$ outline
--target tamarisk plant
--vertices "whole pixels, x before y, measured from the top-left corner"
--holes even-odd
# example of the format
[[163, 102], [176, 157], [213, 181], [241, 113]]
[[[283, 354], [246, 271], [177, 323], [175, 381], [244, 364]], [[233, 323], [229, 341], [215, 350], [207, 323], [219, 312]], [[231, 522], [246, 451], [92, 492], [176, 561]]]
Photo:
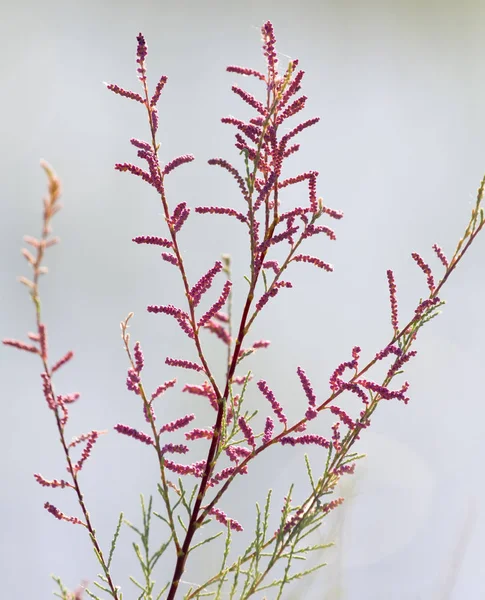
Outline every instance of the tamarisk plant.
[[[393, 271], [388, 269], [391, 332], [389, 338], [367, 364], [362, 364], [360, 346], [352, 348], [347, 359], [336, 366], [330, 378], [328, 391], [315, 391], [302, 365], [296, 369], [305, 400], [299, 420], [290, 423], [268, 380], [259, 379], [253, 387], [251, 372], [243, 370], [245, 357], [269, 345], [268, 341], [247, 342], [252, 325], [268, 308], [282, 290], [293, 287], [287, 275], [299, 262], [331, 273], [332, 266], [319, 257], [303, 253], [306, 239], [317, 235], [336, 240], [329, 222], [342, 219], [342, 213], [326, 206], [317, 194], [317, 171], [292, 174], [287, 160], [299, 150], [298, 134], [318, 123], [318, 117], [306, 119], [291, 127], [288, 121], [303, 111], [307, 98], [300, 93], [304, 73], [294, 59], [280, 72], [271, 22], [261, 27], [267, 71], [229, 65], [228, 72], [258, 79], [263, 89], [262, 101], [235, 85], [231, 90], [255, 111], [248, 122], [227, 116], [221, 121], [235, 127], [235, 145], [242, 159], [238, 168], [222, 158], [211, 159], [208, 164], [220, 167], [235, 180], [240, 197], [240, 210], [221, 206], [189, 206], [183, 201], [174, 205], [166, 191], [166, 177], [195, 158], [184, 154], [162, 165], [158, 152], [158, 104], [168, 77], [162, 76], [150, 94], [146, 68], [147, 47], [142, 33], [137, 36], [137, 71], [142, 91], [138, 93], [108, 83], [108, 90], [139, 103], [146, 112], [149, 129], [148, 141], [130, 139], [145, 167], [129, 163], [115, 164], [118, 171], [131, 173], [149, 183], [162, 204], [166, 237], [151, 235], [133, 237], [134, 243], [162, 249], [161, 258], [178, 271], [186, 300], [185, 306], [149, 304], [147, 312], [173, 317], [197, 352], [196, 362], [177, 357], [166, 357], [166, 366], [200, 373], [200, 384], [185, 384], [181, 391], [206, 398], [214, 413], [211, 428], [191, 428], [197, 416], [192, 412], [160, 426], [158, 399], [178, 383], [173, 377], [150, 393], [143, 382], [144, 357], [140, 343], [131, 344], [128, 328], [133, 312], [121, 323], [122, 337], [129, 363], [126, 382], [127, 389], [138, 397], [147, 424], [144, 432], [119, 422], [113, 429], [148, 446], [147, 452], [156, 452], [159, 474], [158, 487], [164, 514], [155, 513], [151, 497], [147, 505], [142, 497], [143, 528], [128, 524], [139, 537], [142, 545], [134, 544], [144, 581], [134, 580], [140, 598], [248, 598], [264, 589], [274, 588], [279, 599], [288, 584], [324, 565], [318, 564], [304, 571], [295, 570], [294, 563], [327, 546], [309, 543], [307, 538], [344, 499], [335, 494], [340, 477], [353, 473], [359, 456], [354, 447], [382, 400], [408, 402], [408, 382], [394, 383], [408, 361], [416, 355], [414, 345], [420, 329], [440, 312], [442, 288], [484, 225], [483, 200], [485, 177], [481, 183], [468, 225], [451, 258], [437, 245], [432, 246], [441, 272], [438, 277], [418, 253], [411, 255], [426, 279], [427, 296], [418, 300], [414, 312], [401, 324], [398, 317], [397, 288]], [[42, 319], [39, 292], [45, 250], [58, 241], [51, 234], [51, 219], [59, 209], [60, 183], [50, 167], [43, 163], [50, 185], [45, 201], [41, 239], [25, 238], [34, 251], [22, 250], [33, 271], [33, 279], [20, 278], [29, 289], [36, 311], [36, 331], [29, 334], [30, 342], [6, 339], [4, 344], [38, 355], [42, 362], [42, 388], [47, 405], [54, 415], [70, 478], [49, 480], [36, 473], [35, 478], [44, 487], [72, 489], [78, 498], [80, 517], [66, 515], [47, 501], [44, 507], [57, 518], [86, 527], [102, 570], [97, 587], [115, 600], [123, 597], [110, 572], [113, 554], [124, 516], [119, 520], [109, 552], [102, 552], [80, 486], [80, 472], [102, 432], [94, 430], [68, 441], [66, 435], [70, 406], [80, 395], [56, 393], [53, 381], [58, 370], [74, 357], [71, 351], [53, 363], [48, 355], [47, 328]], [[255, 535], [243, 552], [235, 555], [230, 543], [247, 526], [222, 510], [223, 499], [230, 486], [246, 474], [262, 452], [276, 445], [321, 447], [322, 457], [316, 472], [304, 456], [310, 484], [308, 496], [297, 506], [292, 501], [292, 484], [286, 497], [274, 507], [270, 490], [263, 507], [256, 505]], [[189, 281], [179, 236], [192, 210], [199, 215], [224, 215], [234, 218], [247, 233], [249, 251], [246, 294], [240, 316], [232, 313], [231, 259], [225, 254], [195, 282]], [[191, 551], [224, 535], [220, 569], [204, 581], [183, 592], [180, 585]], [[217, 381], [200, 337], [203, 330], [214, 334], [228, 350], [224, 380]], [[153, 570], [163, 553], [172, 553], [173, 569], [156, 593]], [[167, 526], [167, 535], [153, 554], [149, 546], [150, 525], [154, 515]], [[324, 413], [331, 413], [334, 423], [326, 434], [305, 433], [308, 424]], [[304, 183], [301, 206], [285, 208], [285, 188]], [[192, 444], [206, 443], [206, 460], [180, 462], [175, 455], [191, 455]], [[388, 363], [387, 374], [378, 382], [370, 374], [371, 368], [384, 360]], [[205, 311], [199, 306], [211, 289], [218, 290], [218, 299]], [[223, 525], [219, 533], [204, 535], [204, 528], [213, 519]], [[258, 411], [250, 410], [247, 398], [250, 389], [257, 395]], [[58, 579], [61, 599], [81, 597], [69, 593]], [[349, 393], [358, 398], [358, 410], [349, 411]], [[269, 580], [269, 575], [277, 563], [283, 566], [277, 579]], [[276, 530], [269, 525], [275, 510], [281, 514]], [[172, 443], [174, 431], [184, 435], [186, 443]], [[72, 456], [79, 445], [84, 446], [78, 461]], [[257, 412], [263, 412], [264, 425], [255, 418]], [[87, 590], [89, 597], [99, 598], [93, 591]]]

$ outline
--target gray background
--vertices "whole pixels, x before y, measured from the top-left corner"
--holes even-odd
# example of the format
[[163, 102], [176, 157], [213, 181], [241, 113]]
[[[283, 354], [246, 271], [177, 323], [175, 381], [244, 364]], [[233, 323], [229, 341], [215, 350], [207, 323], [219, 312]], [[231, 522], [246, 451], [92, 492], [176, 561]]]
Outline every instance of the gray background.
[[[139, 403], [125, 388], [126, 359], [119, 338], [119, 321], [134, 310], [132, 335], [143, 342], [149, 388], [176, 375], [183, 384], [185, 374], [163, 365], [165, 355], [192, 357], [188, 343], [169, 317], [146, 315], [145, 305], [182, 302], [181, 288], [173, 268], [159, 260], [157, 251], [130, 243], [133, 235], [162, 233], [163, 221], [154, 191], [131, 176], [114, 172], [113, 163], [135, 160], [128, 139], [147, 135], [142, 107], [106, 92], [103, 80], [135, 89], [135, 36], [141, 29], [147, 38], [152, 86], [162, 72], [170, 78], [160, 104], [161, 155], [164, 161], [183, 153], [195, 153], [197, 161], [170, 176], [168, 191], [171, 203], [237, 205], [237, 188], [223, 171], [207, 167], [206, 159], [221, 155], [237, 162], [231, 130], [218, 122], [221, 115], [247, 116], [246, 107], [229, 91], [232, 83], [246, 84], [224, 70], [229, 63], [262, 68], [259, 27], [268, 18], [275, 24], [281, 61], [297, 56], [306, 73], [307, 117], [321, 115], [321, 123], [301, 136], [302, 151], [288, 162], [289, 174], [311, 169], [320, 171], [318, 192], [329, 206], [345, 211], [345, 219], [336, 224], [337, 243], [320, 240], [309, 248], [336, 267], [331, 275], [301, 264], [290, 275], [296, 289], [281, 294], [256, 322], [253, 339], [268, 338], [274, 345], [247, 361], [257, 378], [265, 377], [292, 418], [298, 418], [306, 405], [295, 371], [302, 364], [321, 398], [327, 393], [329, 375], [357, 343], [368, 360], [390, 337], [386, 268], [395, 269], [403, 321], [426, 291], [424, 279], [409, 255], [416, 250], [433, 263], [431, 245], [437, 241], [450, 255], [464, 229], [485, 164], [483, 2], [244, 1], [238, 2], [81, 2], [45, 0], [41, 2], [2, 2], [0, 23], [1, 77], [1, 336], [22, 338], [33, 325], [33, 310], [25, 290], [14, 278], [29, 271], [19, 251], [23, 234], [38, 235], [45, 180], [37, 162], [41, 156], [51, 162], [63, 181], [65, 209], [55, 218], [55, 231], [63, 240], [46, 258], [51, 271], [41, 288], [52, 356], [74, 349], [77, 358], [58, 375], [58, 388], [65, 393], [79, 389], [83, 399], [71, 411], [71, 435], [124, 423], [142, 427]], [[418, 358], [408, 367], [412, 403], [382, 405], [359, 447], [368, 457], [344, 486], [349, 500], [320, 539], [338, 542], [323, 558], [330, 565], [285, 598], [368, 600], [472, 599], [484, 597], [483, 426], [484, 242], [483, 233], [445, 289], [445, 312], [421, 334]], [[62, 479], [64, 468], [54, 423], [41, 394], [38, 359], [4, 347], [0, 355], [3, 425], [0, 440], [3, 520], [0, 563], [2, 598], [48, 598], [54, 586], [47, 574], [55, 572], [73, 589], [81, 579], [92, 580], [98, 570], [84, 530], [53, 519], [41, 506], [47, 499], [69, 514], [78, 514], [72, 493], [38, 487], [31, 473]], [[134, 523], [140, 522], [139, 495], [155, 492], [156, 466], [147, 448], [113, 432], [99, 441], [82, 474], [82, 485], [103, 546], [108, 544], [120, 510]], [[252, 531], [255, 502], [262, 500], [269, 485], [274, 489], [274, 522], [290, 480], [306, 486], [301, 454], [287, 448], [268, 453], [224, 500], [222, 507]], [[180, 240], [194, 281], [225, 251], [234, 257], [235, 294], [244, 292], [247, 255], [241, 226], [227, 218], [192, 215]], [[124, 530], [115, 562], [115, 577], [128, 599], [137, 597], [127, 574], [139, 576], [128, 530]], [[159, 402], [159, 417], [170, 419], [203, 406], [196, 398], [180, 394], [180, 387]], [[218, 566], [213, 553], [202, 550], [184, 578], [196, 582]], [[215, 339], [205, 338], [211, 365], [222, 364], [223, 352]], [[247, 401], [262, 404], [254, 387]], [[204, 413], [199, 424], [209, 424], [210, 413]]]

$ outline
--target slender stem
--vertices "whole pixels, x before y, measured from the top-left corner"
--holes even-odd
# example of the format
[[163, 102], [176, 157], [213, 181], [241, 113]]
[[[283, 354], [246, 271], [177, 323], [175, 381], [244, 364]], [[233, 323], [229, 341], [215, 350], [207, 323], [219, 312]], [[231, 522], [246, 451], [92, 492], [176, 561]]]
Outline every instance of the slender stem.
[[[58, 406], [56, 404], [54, 412], [60, 440], [65, 456], [69, 473], [71, 477], [73, 486], [84, 518], [84, 524], [88, 531], [93, 545], [105, 575], [112, 597], [116, 600], [119, 598], [118, 591], [113, 582], [106, 562], [102, 551], [97, 540], [95, 529], [92, 525], [88, 511], [84, 501], [84, 497], [79, 485], [78, 474], [73, 465], [69, 450], [69, 446], [66, 440], [64, 432], [64, 427]], [[35, 308], [37, 331], [40, 337], [42, 334], [41, 305], [39, 293], [39, 277], [41, 273], [40, 269], [48, 236], [50, 231], [49, 226], [50, 215], [45, 209], [44, 216], [44, 223], [41, 237], [41, 241], [38, 248], [36, 260], [33, 266], [34, 274], [31, 295]], [[47, 356], [41, 356], [45, 374], [46, 374], [50, 393], [52, 398], [56, 398], [55, 391], [51, 379], [52, 373], [47, 362]]]

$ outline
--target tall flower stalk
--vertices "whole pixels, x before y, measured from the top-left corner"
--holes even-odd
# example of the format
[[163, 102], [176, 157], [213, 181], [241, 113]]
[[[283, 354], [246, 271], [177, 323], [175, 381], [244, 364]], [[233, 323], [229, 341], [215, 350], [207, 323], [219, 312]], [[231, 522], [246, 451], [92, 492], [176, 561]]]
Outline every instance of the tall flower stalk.
[[[211, 205], [192, 208], [197, 215], [213, 214], [231, 217], [246, 231], [248, 244], [247, 287], [240, 314], [233, 314], [232, 299], [231, 260], [226, 254], [209, 266], [195, 283], [189, 279], [179, 236], [193, 210], [184, 201], [174, 204], [165, 190], [166, 177], [195, 158], [187, 153], [162, 165], [158, 151], [159, 102], [168, 77], [162, 76], [150, 92], [146, 69], [147, 47], [142, 33], [137, 36], [137, 70], [142, 92], [131, 91], [110, 83], [108, 89], [143, 106], [148, 121], [148, 140], [130, 139], [144, 167], [128, 162], [115, 164], [118, 171], [131, 173], [150, 185], [161, 202], [165, 224], [160, 234], [133, 237], [134, 243], [158, 248], [168, 268], [177, 268], [185, 297], [185, 306], [149, 304], [148, 313], [173, 317], [196, 350], [196, 362], [167, 355], [166, 366], [198, 372], [199, 384], [185, 384], [180, 391], [205, 398], [213, 410], [213, 425], [208, 429], [192, 428], [197, 415], [191, 412], [160, 426], [156, 408], [160, 397], [178, 385], [175, 378], [167, 380], [150, 393], [143, 384], [144, 355], [139, 341], [132, 345], [128, 329], [132, 313], [121, 323], [122, 336], [129, 363], [126, 380], [127, 389], [139, 398], [146, 424], [145, 432], [119, 422], [114, 428], [119, 433], [147, 445], [157, 455], [158, 483], [167, 535], [152, 555], [148, 544], [153, 502], [142, 502], [143, 531], [129, 524], [142, 541], [135, 548], [145, 582], [135, 581], [143, 598], [190, 599], [205, 596], [245, 599], [265, 589], [274, 588], [279, 599], [289, 583], [321, 567], [323, 563], [302, 571], [295, 570], [296, 561], [323, 550], [327, 545], [309, 545], [306, 539], [344, 499], [335, 494], [339, 479], [354, 472], [359, 456], [353, 446], [371, 424], [373, 413], [384, 399], [408, 403], [408, 382], [393, 383], [416, 353], [414, 346], [420, 329], [440, 312], [442, 288], [484, 226], [483, 201], [485, 179], [481, 182], [469, 222], [451, 258], [437, 245], [432, 246], [442, 273], [436, 274], [420, 254], [411, 255], [426, 279], [427, 296], [418, 300], [414, 312], [400, 325], [396, 279], [392, 270], [386, 271], [389, 289], [391, 334], [367, 364], [361, 360], [361, 347], [352, 348], [347, 359], [336, 366], [330, 378], [328, 391], [314, 389], [309, 376], [301, 365], [296, 370], [305, 401], [299, 418], [291, 423], [267, 380], [259, 379], [252, 385], [252, 373], [244, 368], [244, 358], [269, 346], [268, 340], [248, 341], [255, 319], [269, 310], [280, 292], [293, 287], [288, 275], [293, 268], [316, 268], [330, 273], [334, 268], [321, 257], [304, 253], [305, 240], [321, 234], [331, 242], [337, 238], [329, 223], [342, 218], [342, 213], [326, 206], [317, 194], [318, 171], [292, 173], [290, 157], [299, 151], [298, 134], [318, 123], [318, 116], [290, 124], [305, 108], [307, 96], [300, 94], [304, 73], [295, 59], [280, 70], [272, 23], [266, 22], [262, 28], [265, 71], [230, 65], [227, 72], [259, 80], [263, 91], [261, 100], [234, 84], [231, 90], [255, 112], [247, 122], [231, 116], [221, 120], [235, 129], [235, 145], [241, 156], [239, 167], [218, 156], [208, 162], [223, 169], [234, 179], [240, 198], [240, 209]], [[33, 281], [24, 279], [36, 307], [37, 332], [30, 335], [31, 343], [8, 339], [3, 343], [40, 355], [43, 365], [42, 381], [45, 398], [56, 419], [71, 480], [48, 481], [36, 474], [41, 486], [74, 488], [83, 518], [68, 517], [47, 502], [45, 507], [58, 518], [86, 526], [103, 571], [99, 587], [111, 597], [122, 599], [109, 571], [123, 516], [120, 520], [106, 561], [100, 548], [79, 485], [78, 474], [101, 432], [93, 431], [68, 444], [63, 434], [68, 417], [67, 405], [78, 395], [55, 395], [51, 375], [73, 356], [68, 353], [51, 367], [47, 357], [46, 327], [41, 321], [38, 282], [44, 250], [56, 241], [50, 237], [50, 220], [58, 209], [59, 184], [49, 167], [44, 165], [50, 182], [50, 196], [45, 202], [44, 225], [41, 240], [27, 238], [38, 254], [23, 253], [34, 269]], [[270, 490], [263, 507], [256, 506], [255, 536], [243, 553], [234, 555], [232, 540], [246, 526], [222, 510], [225, 494], [234, 481], [248, 473], [260, 454], [272, 446], [320, 446], [324, 468], [314, 469], [305, 454], [310, 490], [301, 504], [292, 503], [293, 486], [275, 509]], [[226, 537], [219, 570], [185, 592], [179, 587], [193, 550], [222, 536]], [[226, 348], [227, 363], [223, 380], [217, 380], [207, 358], [201, 334], [205, 330], [215, 335]], [[151, 575], [160, 556], [171, 550], [173, 567], [158, 595]], [[328, 432], [306, 433], [308, 423], [320, 417], [322, 413], [332, 414], [333, 423]], [[206, 443], [205, 460], [179, 462], [173, 455], [191, 455], [194, 444]], [[292, 185], [302, 191], [300, 204], [293, 208], [285, 206], [285, 190]], [[384, 360], [388, 366], [384, 379], [375, 381], [369, 371]], [[224, 526], [219, 533], [204, 536], [204, 528], [212, 519]], [[258, 410], [251, 410], [247, 397], [249, 388], [258, 394]], [[71, 449], [83, 442], [85, 450], [76, 464], [71, 457]], [[269, 582], [268, 577], [277, 563], [283, 564], [282, 575]], [[275, 510], [279, 511], [279, 525], [273, 530], [269, 525]], [[174, 432], [183, 433], [186, 443], [172, 443]], [[216, 298], [208, 308], [200, 308], [216, 289]]]

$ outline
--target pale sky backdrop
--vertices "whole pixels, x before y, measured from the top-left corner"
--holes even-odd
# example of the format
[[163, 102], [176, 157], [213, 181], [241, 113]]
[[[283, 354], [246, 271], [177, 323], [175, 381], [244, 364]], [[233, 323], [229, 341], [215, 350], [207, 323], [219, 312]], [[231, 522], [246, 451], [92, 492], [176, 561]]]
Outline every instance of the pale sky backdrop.
[[[177, 375], [183, 385], [185, 374], [163, 364], [166, 355], [192, 358], [188, 343], [170, 318], [146, 314], [146, 304], [177, 304], [183, 297], [174, 269], [159, 259], [157, 250], [132, 244], [132, 236], [162, 234], [164, 225], [155, 192], [141, 181], [113, 170], [113, 163], [137, 160], [128, 139], [147, 136], [142, 107], [107, 92], [104, 81], [135, 89], [135, 36], [143, 30], [149, 47], [148, 65], [152, 86], [163, 72], [170, 78], [160, 103], [161, 158], [193, 153], [197, 160], [170, 176], [168, 187], [171, 203], [238, 205], [237, 188], [224, 171], [207, 166], [207, 159], [221, 155], [237, 162], [232, 130], [218, 120], [224, 115], [247, 117], [246, 107], [230, 90], [232, 83], [247, 83], [224, 69], [229, 63], [263, 69], [259, 28], [267, 18], [274, 22], [281, 62], [297, 57], [306, 73], [303, 90], [309, 97], [305, 117], [320, 115], [320, 124], [301, 135], [302, 151], [288, 162], [288, 173], [319, 170], [318, 192], [329, 206], [345, 211], [345, 219], [335, 224], [337, 243], [321, 239], [310, 249], [336, 267], [333, 275], [299, 264], [289, 273], [295, 289], [282, 292], [256, 322], [253, 339], [270, 339], [274, 345], [247, 361], [257, 379], [265, 378], [293, 419], [301, 415], [306, 403], [295, 370], [301, 364], [321, 398], [326, 396], [330, 372], [360, 344], [365, 361], [385, 345], [391, 334], [385, 269], [395, 269], [403, 321], [426, 291], [424, 278], [409, 255], [417, 250], [440, 272], [430, 246], [438, 242], [450, 255], [464, 230], [485, 165], [485, 6], [482, 2], [322, 0], [198, 1], [53, 0], [8, 2], [1, 1], [0, 195], [1, 201], [0, 336], [22, 338], [33, 325], [33, 309], [25, 289], [14, 280], [29, 270], [20, 253], [23, 234], [38, 235], [45, 180], [38, 159], [47, 158], [62, 179], [64, 209], [53, 224], [63, 244], [50, 251], [46, 261], [51, 272], [42, 283], [42, 298], [53, 356], [73, 348], [77, 358], [58, 375], [61, 392], [81, 391], [82, 399], [72, 410], [69, 437], [93, 429], [111, 429], [98, 443], [80, 476], [94, 524], [106, 549], [121, 509], [132, 523], [140, 523], [139, 494], [156, 493], [156, 467], [150, 449], [112, 431], [117, 422], [143, 427], [139, 403], [125, 388], [127, 362], [119, 337], [119, 321], [133, 310], [132, 336], [143, 343], [149, 388]], [[485, 232], [444, 289], [444, 313], [424, 330], [417, 345], [419, 355], [409, 366], [411, 404], [383, 403], [359, 446], [368, 456], [344, 485], [349, 499], [334, 522], [321, 530], [321, 541], [337, 541], [336, 547], [318, 558], [329, 566], [284, 595], [284, 599], [337, 600], [475, 600], [485, 597], [485, 524], [483, 479]], [[37, 486], [32, 474], [37, 471], [50, 479], [66, 476], [57, 433], [41, 392], [38, 358], [4, 347], [0, 351], [2, 389], [0, 582], [2, 597], [17, 600], [50, 598], [54, 585], [48, 574], [58, 574], [71, 589], [99, 572], [85, 530], [53, 519], [42, 507], [46, 499], [68, 514], [78, 514], [72, 493]], [[255, 504], [273, 487], [273, 517], [276, 522], [289, 481], [306, 486], [302, 454], [288, 447], [267, 453], [225, 499], [221, 507], [253, 531]], [[225, 251], [233, 255], [235, 293], [244, 292], [248, 256], [240, 225], [228, 218], [192, 215], [180, 240], [194, 281]], [[129, 529], [124, 529], [114, 561], [115, 578], [128, 600], [138, 597], [127, 575], [140, 577]], [[199, 408], [203, 403], [180, 392], [181, 385], [159, 402], [159, 418], [169, 420]], [[183, 580], [195, 583], [218, 568], [217, 551], [206, 548], [192, 558]], [[223, 354], [217, 340], [205, 337], [211, 364], [222, 364]], [[268, 407], [253, 384], [247, 400], [268, 415]], [[157, 581], [164, 583], [170, 564], [161, 562]], [[328, 422], [316, 430], [328, 435]], [[321, 454], [310, 452], [316, 466]]]

